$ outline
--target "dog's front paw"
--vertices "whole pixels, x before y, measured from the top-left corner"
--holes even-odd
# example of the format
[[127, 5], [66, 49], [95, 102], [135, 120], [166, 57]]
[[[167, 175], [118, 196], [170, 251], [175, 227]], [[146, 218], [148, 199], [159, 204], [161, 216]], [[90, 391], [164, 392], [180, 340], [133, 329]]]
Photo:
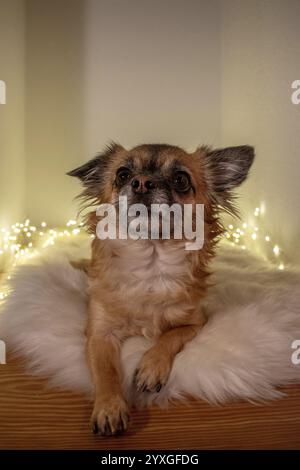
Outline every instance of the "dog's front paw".
[[161, 389], [166, 383], [168, 379], [171, 370], [172, 364], [169, 358], [162, 355], [161, 351], [157, 352], [153, 349], [151, 349], [145, 353], [140, 362], [134, 376], [134, 381], [136, 386], [139, 391], [156, 392], [158, 393]]
[[114, 435], [121, 434], [127, 429], [129, 421], [129, 409], [127, 403], [123, 397], [119, 396], [112, 396], [105, 400], [100, 400], [96, 401], [93, 412], [92, 417], [92, 429], [94, 434], [98, 434], [105, 436], [110, 436]]

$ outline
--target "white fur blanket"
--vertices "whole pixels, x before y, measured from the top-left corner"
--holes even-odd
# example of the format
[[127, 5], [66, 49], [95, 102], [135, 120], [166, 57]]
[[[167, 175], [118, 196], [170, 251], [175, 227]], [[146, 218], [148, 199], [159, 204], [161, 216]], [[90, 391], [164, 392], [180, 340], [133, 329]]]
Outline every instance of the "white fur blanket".
[[[260, 400], [279, 396], [276, 386], [300, 381], [300, 366], [292, 363], [292, 342], [300, 337], [300, 272], [295, 270], [278, 271], [266, 262], [236, 248], [221, 247], [214, 262], [212, 279], [215, 284], [210, 290], [206, 303], [209, 321], [200, 333], [177, 355], [167, 386], [156, 394], [143, 393], [137, 394], [132, 384], [132, 376], [139, 360], [151, 343], [143, 337], [135, 337], [126, 341], [122, 349], [122, 360], [124, 372], [124, 387], [130, 401], [137, 405], [154, 402], [164, 406], [170, 399], [181, 398], [190, 395], [215, 403], [237, 398]], [[30, 371], [48, 378], [51, 384], [73, 390], [90, 393], [92, 388], [84, 353], [85, 339], [84, 332], [86, 320], [86, 277], [84, 273], [73, 268], [68, 261], [82, 256], [83, 240], [79, 247], [63, 246], [63, 250], [47, 251], [47, 257], [38, 257], [33, 264], [20, 266], [12, 277], [11, 284], [12, 291], [0, 311], [0, 339], [6, 340], [8, 348], [25, 358]]]

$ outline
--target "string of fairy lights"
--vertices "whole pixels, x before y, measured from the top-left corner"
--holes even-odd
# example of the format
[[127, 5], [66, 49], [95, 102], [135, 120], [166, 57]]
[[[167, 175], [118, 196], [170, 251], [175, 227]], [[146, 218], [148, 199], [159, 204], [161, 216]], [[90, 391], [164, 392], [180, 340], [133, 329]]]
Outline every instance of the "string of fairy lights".
[[10, 279], [12, 270], [17, 266], [38, 255], [44, 250], [53, 245], [59, 240], [76, 237], [79, 234], [84, 232], [83, 227], [83, 223], [72, 219], [67, 222], [65, 227], [57, 229], [48, 228], [47, 223], [43, 221], [38, 225], [31, 224], [30, 220], [26, 219], [23, 223], [16, 223], [9, 228], [4, 228], [0, 229], [0, 275], [3, 274], [0, 278], [0, 303], [8, 294], [8, 288], [5, 282]]
[[[40, 254], [42, 251], [55, 244], [58, 240], [77, 237], [80, 234], [85, 233], [83, 223], [72, 219], [67, 222], [65, 226], [57, 229], [49, 228], [46, 222], [42, 221], [39, 225], [35, 225], [31, 224], [30, 220], [26, 219], [23, 223], [16, 223], [9, 228], [4, 228], [0, 229], [0, 275], [2, 274], [2, 278], [0, 277], [0, 302], [4, 300], [8, 294], [8, 288], [6, 284], [11, 277], [11, 273], [15, 266], [19, 265]], [[282, 251], [278, 244], [274, 242], [268, 233], [263, 233], [259, 225], [259, 219], [261, 215], [261, 209], [257, 207], [254, 212], [254, 223], [248, 223], [244, 222], [239, 225], [227, 224], [224, 239], [228, 241], [231, 245], [239, 247], [242, 250], [248, 250], [253, 251], [254, 246], [260, 241], [260, 247], [264, 244], [263, 254], [269, 258], [279, 270], [285, 269]]]
[[259, 226], [259, 220], [263, 212], [261, 208], [256, 207], [253, 214], [255, 220], [247, 223], [245, 222], [238, 226], [231, 224], [228, 225], [224, 234], [225, 238], [233, 245], [237, 245], [243, 250], [247, 249], [259, 253], [269, 260], [280, 270], [285, 270], [284, 255], [281, 248], [279, 246], [268, 233], [263, 233], [262, 229]]

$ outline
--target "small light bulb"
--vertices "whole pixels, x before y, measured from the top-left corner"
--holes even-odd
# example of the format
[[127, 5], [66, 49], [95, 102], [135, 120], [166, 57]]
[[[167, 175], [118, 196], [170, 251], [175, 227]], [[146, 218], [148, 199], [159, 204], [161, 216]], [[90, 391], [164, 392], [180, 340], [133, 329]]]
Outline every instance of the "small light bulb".
[[253, 240], [256, 240], [257, 238], [257, 234], [256, 233], [252, 233], [251, 237], [252, 237]]
[[278, 267], [279, 270], [284, 270], [284, 264], [282, 263], [280, 263]]
[[280, 252], [280, 249], [278, 245], [276, 245], [273, 247], [273, 251], [276, 256], [278, 256]]
[[41, 222], [41, 226], [44, 227], [48, 226], [47, 225], [46, 222], [42, 221], [44, 222]]
[[268, 236], [269, 235], [265, 236], [265, 241], [269, 242], [270, 241], [270, 237]]

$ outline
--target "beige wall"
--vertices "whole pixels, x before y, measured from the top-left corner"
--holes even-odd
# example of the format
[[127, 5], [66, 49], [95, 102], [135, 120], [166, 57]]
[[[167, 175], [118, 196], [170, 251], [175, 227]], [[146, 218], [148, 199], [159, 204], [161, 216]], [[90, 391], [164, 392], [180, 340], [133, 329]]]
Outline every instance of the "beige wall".
[[265, 211], [260, 224], [285, 251], [288, 260], [300, 262], [300, 251], [297, 243], [300, 237], [300, 105], [293, 105], [291, 101], [291, 85], [293, 81], [300, 78], [300, 29], [299, 25], [300, 11], [300, 0], [253, 0], [249, 1], [227, 0], [223, 4], [223, 29], [222, 46], [223, 50], [222, 107], [222, 136], [223, 144], [235, 144], [243, 142], [254, 144], [257, 151], [257, 156], [251, 177], [240, 193], [243, 197], [241, 203], [245, 214], [249, 213], [253, 208], [262, 204]]
[[79, 184], [64, 176], [65, 172], [90, 158], [112, 139], [119, 141], [124, 145], [133, 145], [143, 142], [171, 142], [184, 145], [192, 149], [200, 142], [218, 143], [220, 139], [220, 14], [219, 1], [201, 2], [194, 0], [154, 0], [150, 2], [137, 0], [57, 0], [51, 1], [27, 0], [27, 208], [30, 216], [38, 221], [45, 218], [52, 223], [62, 223], [75, 213], [75, 204], [71, 205], [72, 198], [78, 193]]
[[23, 217], [25, 208], [24, 201], [24, 188], [25, 180], [24, 176], [25, 160], [24, 119], [24, 108], [25, 104], [24, 91], [24, 7], [23, 0], [0, 0], [0, 79], [6, 83], [6, 104], [0, 104], [0, 227], [8, 226]]
[[112, 0], [108, 1], [88, 0], [86, 14], [86, 43], [85, 47], [86, 65], [86, 117], [88, 154], [94, 154], [108, 139], [116, 139], [128, 147], [143, 142], [171, 142], [193, 149], [201, 142], [219, 143], [220, 137], [220, 75], [221, 71], [220, 54], [220, 1], [214, 0], [209, 2], [196, 0], [154, 0], [150, 1], [132, 0]]
[[[299, 129], [300, 107], [291, 103], [291, 83], [299, 78], [300, 4], [299, 0], [214, 0], [210, 2], [195, 0], [155, 0], [151, 1], [123, 0], [26, 0], [26, 85], [24, 91], [24, 28], [22, 0], [0, 0], [1, 11], [0, 24], [0, 79], [6, 80], [8, 88], [8, 104], [0, 106], [0, 226], [20, 218], [24, 211], [36, 222], [46, 219], [53, 224], [62, 223], [75, 214], [76, 206], [72, 201], [79, 188], [78, 183], [63, 175], [66, 171], [91, 157], [112, 138], [128, 146], [142, 142], [167, 141], [192, 149], [199, 143], [230, 145], [248, 143], [256, 146], [257, 158], [250, 179], [241, 190], [241, 206], [246, 217], [260, 203], [266, 209], [261, 223], [285, 251], [288, 259], [300, 261], [297, 242], [300, 235], [299, 212], [300, 208], [299, 161], [300, 137]], [[24, 121], [26, 140], [24, 145]]]

